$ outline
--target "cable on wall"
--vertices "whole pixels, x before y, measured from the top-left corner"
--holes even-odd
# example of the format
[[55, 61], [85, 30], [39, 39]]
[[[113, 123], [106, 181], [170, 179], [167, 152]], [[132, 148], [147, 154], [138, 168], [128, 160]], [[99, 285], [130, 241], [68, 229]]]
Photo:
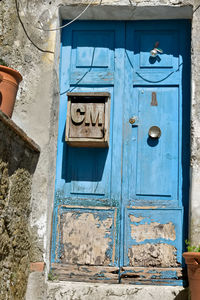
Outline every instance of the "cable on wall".
[[[74, 22], [78, 19], [84, 14], [94, 1], [95, 0], [91, 0], [89, 3], [82, 12], [73, 19], [64, 25], [56, 28], [50, 29], [45, 29], [43, 24], [40, 22], [41, 27], [34, 27], [40, 30], [48, 32], [49, 31], [55, 31], [59, 30], [68, 26]], [[49, 53], [54, 54], [54, 52], [49, 50], [45, 50], [41, 48], [34, 42], [33, 41], [30, 37], [28, 33], [20, 16], [19, 9], [19, 5], [18, 0], [15, 0], [16, 9], [18, 18], [25, 33], [29, 41], [40, 51], [44, 53]], [[193, 10], [193, 14], [200, 8], [200, 4]], [[132, 0], [129, 0], [130, 5], [133, 6]], [[100, 5], [101, 5], [102, 0], [100, 0], [99, 6]]]
[[28, 33], [24, 25], [19, 13], [19, 5], [17, 0], [15, 0], [16, 9], [18, 18], [21, 25], [28, 39], [33, 45], [36, 48], [40, 51], [44, 53], [49, 53], [54, 54], [54, 52], [49, 50], [45, 50], [41, 48], [34, 42], [33, 42]]
[[[90, 2], [85, 8], [82, 12], [73, 19], [64, 25], [56, 28], [50, 29], [44, 29], [43, 24], [42, 27], [36, 27], [37, 29], [45, 31], [55, 31], [59, 30], [68, 26], [74, 22], [82, 16], [94, 1], [95, 0], [91, 0]], [[41, 26], [41, 23], [40, 24]]]
[[193, 14], [200, 8], [200, 4], [193, 10]]

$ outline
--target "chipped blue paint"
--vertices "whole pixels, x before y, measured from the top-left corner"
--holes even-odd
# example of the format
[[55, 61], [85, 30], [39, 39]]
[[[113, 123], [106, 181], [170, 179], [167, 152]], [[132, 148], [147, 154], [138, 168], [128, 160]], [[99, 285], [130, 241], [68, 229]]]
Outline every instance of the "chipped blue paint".
[[[97, 222], [95, 227], [100, 228], [103, 221], [107, 220], [107, 218], [111, 218], [112, 220], [112, 227], [111, 227], [109, 232], [106, 232], [105, 236], [103, 237], [108, 238], [109, 238], [110, 242], [108, 243], [109, 247], [106, 252], [106, 255], [110, 260], [111, 261], [113, 253], [114, 241], [116, 237], [114, 233], [114, 210], [112, 209], [107, 209], [103, 210], [100, 208], [95, 208], [93, 209], [81, 207], [80, 206], [74, 207], [60, 206], [59, 209], [59, 216], [62, 217], [62, 215], [68, 212], [73, 212], [76, 220], [77, 219], [78, 220], [83, 213], [92, 213], [94, 218]], [[57, 246], [57, 256], [60, 257], [62, 253], [62, 248], [63, 246], [61, 242], [60, 237]], [[116, 262], [113, 265], [112, 261], [110, 264], [112, 267], [112, 265], [117, 266]], [[59, 263], [59, 260], [55, 261]], [[59, 223], [58, 226], [60, 226]]]
[[178, 279], [178, 276], [176, 271], [171, 271], [165, 272], [167, 271], [162, 271], [161, 274], [160, 278], [171, 278]]
[[[186, 233], [188, 203], [189, 129], [189, 57], [190, 45], [189, 41], [190, 27], [189, 21], [181, 20], [177, 21], [98, 22], [90, 21], [76, 22], [62, 30], [60, 78], [60, 96], [58, 146], [55, 191], [51, 258], [52, 262], [58, 262], [63, 250], [59, 231], [59, 219], [65, 212], [75, 211], [77, 219], [83, 212], [92, 213], [97, 222], [96, 227], [100, 228], [100, 223], [112, 217], [112, 226], [111, 231], [106, 233], [104, 238], [110, 238], [109, 247], [106, 251], [106, 257], [112, 258], [113, 244], [116, 248], [114, 260], [109, 266], [130, 266], [128, 251], [133, 245], [158, 244], [166, 244], [174, 247], [177, 263], [181, 264], [184, 238], [183, 228]], [[108, 149], [90, 149], [70, 148], [65, 141], [65, 128], [67, 108], [67, 99], [66, 94], [68, 92], [109, 92], [111, 96], [110, 131], [110, 144]], [[175, 233], [175, 239], [159, 237], [153, 238], [146, 237], [141, 241], [132, 238], [131, 225], [138, 226], [151, 226], [152, 222], [164, 225], [171, 223]], [[152, 282], [157, 283], [174, 285], [182, 284], [182, 280], [170, 280], [178, 278], [175, 270], [162, 271], [158, 280], [152, 270]], [[148, 139], [148, 129], [154, 125], [160, 126], [162, 132], [159, 141]], [[165, 53], [159, 55], [155, 60], [150, 58], [150, 51], [157, 40]], [[156, 93], [157, 106], [151, 106], [152, 93]], [[95, 275], [101, 280], [108, 280], [103, 271]], [[129, 118], [136, 116], [136, 121], [132, 126], [129, 122]], [[131, 221], [131, 216], [142, 219], [139, 221]], [[123, 276], [127, 273], [123, 270], [119, 276]], [[114, 222], [115, 208], [118, 211]], [[140, 275], [141, 278], [145, 281], [145, 275]], [[134, 269], [127, 272], [135, 274]]]
[[177, 272], [172, 270], [168, 271], [164, 271], [158, 272], [154, 270], [150, 270], [149, 273], [153, 274], [157, 274], [156, 275], [152, 275], [152, 277], [150, 278], [155, 279], [163, 279], [167, 278], [172, 279], [178, 279], [178, 277]]
[[[162, 280], [156, 279], [152, 279], [152, 283], [153, 285], [157, 285], [161, 286], [159, 285], [170, 286], [182, 286], [183, 284], [183, 280], [178, 280], [180, 281], [174, 280], [166, 280], [168, 281], [161, 279]], [[149, 281], [148, 280], [144, 280], [139, 282], [136, 281], [135, 283], [135, 281], [129, 284], [142, 285], [149, 284]]]
[[[149, 271], [145, 271], [148, 274], [152, 274], [151, 277], [151, 279], [152, 283], [157, 284], [168, 285], [169, 283], [172, 285], [177, 285], [177, 282], [178, 276], [176, 271], [161, 271], [150, 269], [151, 270], [146, 269]], [[145, 279], [146, 277], [146, 275], [141, 275], [144, 273], [144, 270], [134, 271], [136, 270], [130, 270], [126, 271], [122, 271], [121, 273], [121, 277], [124, 278], [132, 276], [133, 277], [138, 278], [138, 281], [137, 279], [133, 282], [136, 284], [142, 284], [148, 283], [149, 285], [149, 279]], [[182, 280], [179, 280], [181, 284], [182, 284]]]
[[[128, 250], [133, 245], [145, 245], [147, 242], [153, 245], [158, 244], [165, 244], [174, 246], [176, 250], [176, 257], [177, 263], [181, 264], [182, 260], [182, 226], [183, 218], [182, 209], [173, 209], [169, 210], [169, 209], [152, 210], [148, 209], [149, 210], [139, 209], [135, 210], [127, 209], [125, 221], [125, 230], [127, 233], [125, 240], [125, 245], [126, 249], [125, 256], [125, 265], [129, 265]], [[163, 225], [171, 223], [174, 228], [175, 238], [174, 240], [170, 239], [166, 239], [161, 236], [158, 238], [153, 239], [149, 238], [145, 238], [144, 234], [144, 240], [139, 242], [131, 238], [131, 224], [134, 224], [136, 226], [145, 225], [147, 226], [153, 223], [157, 223]], [[141, 218], [141, 221], [135, 222], [131, 222], [130, 215], [133, 215], [134, 217]], [[128, 214], [128, 219], [127, 217]]]

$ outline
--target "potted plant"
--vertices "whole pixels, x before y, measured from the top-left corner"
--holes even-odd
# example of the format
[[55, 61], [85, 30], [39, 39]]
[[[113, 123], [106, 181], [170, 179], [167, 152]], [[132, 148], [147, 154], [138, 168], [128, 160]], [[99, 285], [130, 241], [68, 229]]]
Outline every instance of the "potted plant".
[[185, 252], [184, 251], [183, 256], [187, 265], [187, 269], [188, 275], [189, 285], [191, 296], [191, 300], [199, 300], [200, 298], [200, 245], [198, 246], [192, 246], [191, 243], [192, 242], [186, 241], [187, 248], [188, 252]]
[[7, 66], [5, 62], [1, 59], [0, 60], [0, 110], [2, 110], [9, 118], [10, 116], [11, 118], [14, 107], [16, 97], [18, 89], [19, 83], [21, 82], [22, 78], [21, 74], [17, 71]]

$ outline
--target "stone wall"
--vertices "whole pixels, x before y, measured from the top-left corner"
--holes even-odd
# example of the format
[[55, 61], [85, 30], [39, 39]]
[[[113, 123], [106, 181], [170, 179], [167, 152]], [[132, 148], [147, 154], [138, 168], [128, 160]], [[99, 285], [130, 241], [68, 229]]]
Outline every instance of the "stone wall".
[[25, 294], [29, 270], [29, 264], [34, 258], [35, 246], [32, 242], [34, 239], [29, 224], [29, 219], [31, 208], [31, 188], [32, 178], [37, 162], [39, 153], [39, 149], [16, 125], [0, 112], [0, 199], [0, 300], [22, 300]]

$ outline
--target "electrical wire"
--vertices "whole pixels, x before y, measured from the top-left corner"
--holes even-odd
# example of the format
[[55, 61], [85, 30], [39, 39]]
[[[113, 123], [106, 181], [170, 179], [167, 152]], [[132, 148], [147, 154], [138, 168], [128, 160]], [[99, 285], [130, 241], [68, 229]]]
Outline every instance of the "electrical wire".
[[193, 10], [193, 14], [200, 8], [200, 4]]
[[74, 22], [82, 16], [94, 1], [95, 0], [91, 0], [90, 2], [81, 13], [72, 20], [64, 25], [56, 28], [50, 29], [45, 29], [42, 27], [36, 27], [37, 29], [45, 31], [55, 31], [59, 30], [68, 26]]
[[36, 48], [40, 51], [44, 53], [49, 53], [54, 54], [54, 52], [49, 50], [45, 50], [41, 48], [37, 45], [35, 44], [37, 43], [33, 42], [28, 33], [24, 25], [19, 13], [19, 7], [18, 2], [19, 1], [15, 0], [16, 9], [18, 18], [21, 25], [28, 39], [33, 45]]

